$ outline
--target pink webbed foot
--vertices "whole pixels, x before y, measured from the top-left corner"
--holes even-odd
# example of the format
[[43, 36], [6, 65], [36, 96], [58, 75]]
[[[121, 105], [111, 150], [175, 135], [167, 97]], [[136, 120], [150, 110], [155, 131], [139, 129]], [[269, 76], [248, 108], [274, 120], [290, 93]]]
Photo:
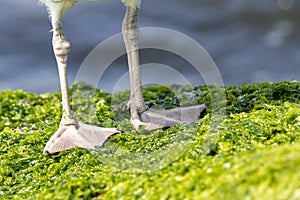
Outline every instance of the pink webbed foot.
[[146, 129], [150, 131], [155, 130], [166, 127], [169, 127], [177, 124], [190, 123], [194, 122], [198, 120], [201, 114], [205, 110], [206, 106], [205, 104], [201, 104], [201, 105], [182, 107], [166, 110], [157, 110], [149, 109], [145, 111], [138, 114], [138, 117], [133, 117], [132, 115], [130, 122], [132, 123], [136, 130], [138, 130], [139, 126], [143, 125]]
[[47, 143], [44, 149], [44, 153], [48, 154], [48, 155], [56, 153], [76, 147], [79, 147], [89, 149], [95, 149], [102, 146], [107, 140], [111, 136], [122, 132], [121, 130], [114, 128], [104, 128], [86, 124], [78, 122], [77, 125], [71, 124], [72, 125], [61, 124], [58, 129], [55, 133], [50, 139]]

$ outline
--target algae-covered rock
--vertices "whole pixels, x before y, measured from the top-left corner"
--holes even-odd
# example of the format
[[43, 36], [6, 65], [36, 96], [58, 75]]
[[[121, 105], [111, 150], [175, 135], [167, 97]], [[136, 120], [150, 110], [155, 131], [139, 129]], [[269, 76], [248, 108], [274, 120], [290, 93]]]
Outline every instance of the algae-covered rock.
[[217, 105], [226, 105], [224, 116], [216, 115], [212, 106], [218, 86], [150, 86], [143, 91], [147, 104], [156, 109], [165, 109], [188, 105], [206, 103], [208, 108], [205, 114], [196, 123], [177, 125], [167, 129], [150, 132], [143, 130], [136, 132], [129, 123], [128, 111], [122, 110], [129, 97], [129, 91], [120, 92], [112, 95], [81, 83], [73, 86], [70, 90], [72, 105], [76, 118], [82, 121], [101, 126], [122, 128], [126, 132], [114, 136], [100, 149], [93, 151], [77, 148], [52, 156], [42, 154], [43, 147], [59, 125], [61, 113], [60, 93], [38, 95], [21, 91], [5, 91], [0, 93], [0, 199], [198, 199], [300, 199], [300, 82], [258, 83], [252, 85], [230, 86], [225, 88], [226, 99]]

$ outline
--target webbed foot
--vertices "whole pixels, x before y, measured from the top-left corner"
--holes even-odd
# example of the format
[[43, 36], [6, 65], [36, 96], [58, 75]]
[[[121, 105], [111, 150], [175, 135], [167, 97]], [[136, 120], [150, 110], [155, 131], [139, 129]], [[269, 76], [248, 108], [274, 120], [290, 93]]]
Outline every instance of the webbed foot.
[[158, 110], [148, 109], [142, 112], [137, 115], [132, 115], [131, 118], [130, 122], [132, 123], [136, 130], [138, 130], [139, 126], [144, 125], [146, 129], [150, 131], [155, 130], [166, 127], [169, 127], [178, 124], [187, 123], [191, 123], [197, 121], [202, 112], [204, 112], [206, 106], [205, 104], [201, 104], [201, 105], [182, 107], [166, 110]]
[[44, 149], [44, 153], [49, 154], [47, 155], [57, 153], [61, 151], [68, 150], [75, 147], [78, 147], [90, 149], [95, 149], [102, 146], [107, 140], [111, 135], [117, 134], [122, 132], [121, 130], [114, 128], [104, 128], [86, 124], [79, 122], [74, 123], [76, 124], [60, 124], [58, 129], [50, 139], [47, 143]]

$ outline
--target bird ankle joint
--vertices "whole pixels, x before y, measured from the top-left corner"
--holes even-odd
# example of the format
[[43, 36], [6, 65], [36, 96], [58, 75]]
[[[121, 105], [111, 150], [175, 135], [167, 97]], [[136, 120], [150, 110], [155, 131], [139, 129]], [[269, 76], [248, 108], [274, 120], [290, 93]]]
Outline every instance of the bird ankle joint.
[[69, 41], [65, 40], [53, 40], [52, 43], [54, 49], [57, 50], [69, 50], [71, 47], [71, 45]]

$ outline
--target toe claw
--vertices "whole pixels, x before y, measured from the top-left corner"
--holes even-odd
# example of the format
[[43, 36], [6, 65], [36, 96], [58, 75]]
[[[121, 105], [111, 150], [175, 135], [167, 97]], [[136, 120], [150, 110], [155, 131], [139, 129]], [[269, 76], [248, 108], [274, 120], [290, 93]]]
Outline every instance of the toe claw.
[[44, 152], [46, 155], [50, 155], [50, 152], [48, 150], [44, 150]]
[[121, 129], [117, 128], [115, 129], [121, 133], [124, 133], [125, 131]]

